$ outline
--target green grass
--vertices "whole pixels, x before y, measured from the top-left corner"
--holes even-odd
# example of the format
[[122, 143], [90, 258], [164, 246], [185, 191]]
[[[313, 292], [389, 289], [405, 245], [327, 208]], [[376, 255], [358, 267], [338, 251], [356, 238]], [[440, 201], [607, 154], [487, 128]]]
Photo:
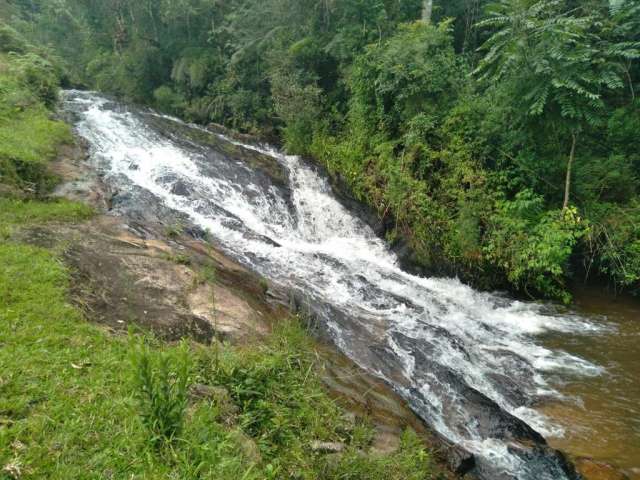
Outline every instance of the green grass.
[[60, 146], [73, 140], [70, 127], [66, 124], [52, 119], [52, 112], [44, 105], [56, 96], [56, 78], [50, 66], [42, 59], [31, 54], [22, 56], [14, 55], [0, 55], [0, 183], [21, 187], [27, 186], [45, 192], [53, 186], [55, 180], [47, 173], [47, 163], [54, 158]]
[[50, 119], [48, 111], [43, 106], [32, 106], [24, 110], [0, 118], [0, 157], [8, 158], [25, 163], [45, 163], [55, 156], [58, 145], [72, 140], [69, 126], [61, 122]]
[[44, 201], [24, 201], [5, 198], [0, 198], [0, 224], [11, 225], [20, 225], [32, 223], [39, 223], [57, 221], [79, 221], [88, 219], [92, 216], [93, 210], [89, 207], [83, 204], [62, 199], [43, 202]]
[[[252, 479], [277, 478], [319, 479], [431, 479], [428, 457], [416, 437], [408, 433], [402, 451], [389, 457], [364, 458], [356, 451], [367, 448], [366, 426], [348, 427], [339, 407], [325, 394], [315, 373], [310, 341], [298, 324], [287, 322], [265, 345], [240, 350], [225, 346], [218, 355], [213, 348], [191, 345], [189, 353], [193, 361], [191, 380], [226, 387], [239, 410], [231, 423], [223, 408], [214, 401], [203, 400], [189, 406], [183, 430], [171, 447], [158, 452], [140, 415], [130, 359], [133, 345], [126, 337], [115, 336], [89, 323], [67, 300], [69, 276], [65, 266], [49, 251], [35, 247], [6, 243], [0, 245], [0, 457], [0, 468], [11, 466], [20, 470], [23, 478], [73, 479], [106, 478], [161, 478]], [[350, 446], [343, 458], [334, 462], [309, 450], [311, 440], [341, 441]], [[178, 355], [181, 347], [168, 345], [147, 339], [156, 355]], [[258, 460], [249, 456], [241, 439], [251, 436], [261, 452]]]
[[62, 199], [47, 201], [26, 201], [0, 197], [0, 241], [10, 239], [15, 230], [28, 225], [41, 224], [51, 222], [76, 222], [88, 219], [93, 215], [93, 209], [83, 204]]

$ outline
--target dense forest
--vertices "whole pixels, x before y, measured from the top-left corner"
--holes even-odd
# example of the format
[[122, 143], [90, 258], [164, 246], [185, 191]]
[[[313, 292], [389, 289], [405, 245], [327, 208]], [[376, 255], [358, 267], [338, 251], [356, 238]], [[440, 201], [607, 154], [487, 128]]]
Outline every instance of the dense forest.
[[[414, 263], [431, 273], [454, 274], [483, 287], [509, 287], [531, 296], [548, 296], [568, 301], [571, 282], [592, 279], [634, 291], [640, 282], [640, 150], [635, 142], [640, 131], [640, 3], [636, 0], [502, 0], [492, 4], [484, 0], [423, 1], [419, 0], [13, 0], [0, 6], [5, 23], [0, 26], [0, 48], [26, 69], [25, 81], [37, 86], [46, 102], [56, 102], [51, 77], [62, 77], [66, 85], [94, 88], [200, 123], [217, 123], [281, 143], [288, 152], [313, 157], [379, 213], [388, 225], [388, 241], [409, 243]], [[42, 58], [27, 54], [20, 34], [39, 49]]]

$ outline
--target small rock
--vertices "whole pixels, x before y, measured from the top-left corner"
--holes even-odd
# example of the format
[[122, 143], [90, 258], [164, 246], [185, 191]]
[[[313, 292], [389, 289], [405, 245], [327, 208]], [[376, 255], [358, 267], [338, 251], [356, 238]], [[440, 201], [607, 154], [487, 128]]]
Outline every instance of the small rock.
[[340, 417], [342, 421], [338, 428], [338, 432], [345, 435], [350, 435], [354, 430], [357, 424], [357, 418], [355, 414], [351, 412], [347, 412]]
[[250, 437], [240, 430], [235, 430], [230, 432], [230, 436], [235, 440], [245, 456], [250, 460], [255, 463], [260, 463], [262, 459], [260, 451], [258, 446], [254, 439]]
[[475, 467], [475, 457], [469, 452], [457, 446], [453, 446], [448, 449], [446, 454], [447, 458], [447, 462], [450, 469], [452, 471], [458, 475], [463, 475], [467, 473]]
[[195, 384], [190, 387], [190, 395], [192, 399], [205, 400], [214, 400], [223, 399], [225, 400], [230, 399], [230, 395], [227, 389], [223, 387], [216, 386], [212, 386], [201, 384]]
[[323, 453], [339, 453], [345, 450], [345, 446], [343, 443], [335, 442], [330, 442], [312, 441], [310, 447], [314, 452]]
[[25, 450], [26, 450], [26, 445], [20, 441], [18, 440], [16, 440], [10, 444], [14, 452], [21, 452]]
[[240, 412], [239, 407], [234, 402], [229, 392], [226, 388], [217, 386], [211, 386], [200, 384], [191, 385], [190, 392], [190, 396], [193, 401], [202, 400], [207, 400], [215, 403], [219, 410], [219, 416], [223, 419], [226, 424], [231, 425], [235, 423], [236, 417]]
[[2, 473], [6, 474], [10, 479], [18, 480], [22, 475], [22, 471], [21, 466], [18, 462], [14, 461], [4, 466]]
[[342, 418], [345, 424], [355, 427], [357, 422], [357, 417], [355, 413], [351, 412], [347, 412], [342, 415]]
[[386, 429], [377, 428], [372, 441], [371, 452], [380, 456], [389, 455], [398, 451], [401, 447], [401, 441], [399, 432], [390, 431]]

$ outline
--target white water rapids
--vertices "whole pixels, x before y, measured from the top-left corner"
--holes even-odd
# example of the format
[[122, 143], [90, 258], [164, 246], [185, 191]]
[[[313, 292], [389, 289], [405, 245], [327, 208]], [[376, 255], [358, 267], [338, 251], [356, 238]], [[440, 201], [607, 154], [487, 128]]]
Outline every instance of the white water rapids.
[[[439, 435], [473, 453], [483, 465], [480, 474], [527, 480], [560, 480], [568, 477], [554, 461], [542, 462], [537, 453], [521, 453], [514, 436], [503, 432], [524, 422], [545, 436], [563, 433], [531, 407], [535, 400], [557, 394], [545, 379], [551, 373], [570, 376], [600, 374], [602, 369], [567, 353], [545, 349], [536, 337], [546, 332], [573, 332], [577, 335], [596, 334], [601, 328], [595, 323], [576, 316], [548, 313], [540, 306], [473, 290], [455, 279], [421, 278], [402, 271], [395, 256], [364, 222], [348, 211], [334, 196], [327, 180], [301, 159], [268, 148], [234, 144], [235, 149], [256, 151], [278, 163], [288, 176], [288, 189], [273, 183], [238, 158], [230, 158], [192, 140], [171, 138], [171, 125], [198, 130], [204, 136], [203, 128], [181, 124], [178, 120], [130, 110], [94, 94], [73, 91], [65, 93], [65, 109], [75, 115], [76, 130], [91, 146], [91, 162], [104, 176], [106, 182], [129, 194], [133, 205], [142, 194], [169, 209], [185, 214], [194, 224], [206, 230], [229, 255], [276, 283], [302, 293], [323, 317], [325, 330], [338, 347], [365, 369], [389, 382]], [[151, 117], [165, 123], [164, 131], [148, 121]], [[479, 418], [500, 411], [499, 420]]]

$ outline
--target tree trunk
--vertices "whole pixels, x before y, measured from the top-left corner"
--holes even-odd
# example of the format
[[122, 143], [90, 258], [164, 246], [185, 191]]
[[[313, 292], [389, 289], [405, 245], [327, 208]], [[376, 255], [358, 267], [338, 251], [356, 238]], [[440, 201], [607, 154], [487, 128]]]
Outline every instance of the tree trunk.
[[629, 61], [627, 66], [625, 68], [625, 72], [628, 82], [630, 90], [632, 103], [634, 100], [635, 102], [635, 92], [633, 82], [633, 80], [630, 73], [631, 65], [631, 61]]
[[572, 145], [568, 162], [567, 169], [565, 184], [565, 190], [564, 197], [563, 210], [567, 209], [569, 204], [570, 196], [571, 179], [572, 175], [572, 169], [574, 160], [577, 141], [577, 134], [574, 132], [572, 132]]
[[423, 0], [422, 20], [426, 23], [431, 23], [432, 12], [433, 8], [433, 0]]

